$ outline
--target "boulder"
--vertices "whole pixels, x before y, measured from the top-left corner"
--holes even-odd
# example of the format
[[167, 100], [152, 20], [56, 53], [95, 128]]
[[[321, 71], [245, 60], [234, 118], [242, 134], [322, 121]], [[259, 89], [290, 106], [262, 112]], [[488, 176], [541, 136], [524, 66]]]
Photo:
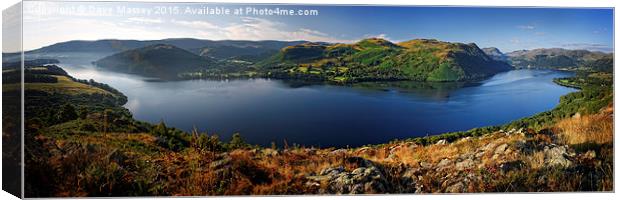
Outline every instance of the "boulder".
[[465, 184], [462, 182], [458, 182], [450, 186], [445, 189], [445, 192], [450, 193], [463, 193], [465, 188]]
[[493, 148], [495, 144], [493, 143], [489, 143], [487, 144], [479, 150], [486, 152], [490, 150], [492, 150], [492, 148]]
[[546, 165], [549, 166], [570, 167], [573, 163], [572, 161], [575, 155], [575, 153], [569, 150], [570, 149], [566, 146], [559, 146], [554, 144], [550, 144], [552, 145], [545, 146], [543, 151], [544, 153], [544, 160]]
[[422, 189], [423, 184], [418, 184], [419, 180], [420, 181], [421, 176], [416, 175], [420, 173], [420, 169], [416, 168], [409, 168], [404, 172], [400, 178], [400, 183], [401, 189], [400, 187], [399, 193], [413, 193], [420, 192]]
[[516, 170], [521, 169], [525, 164], [524, 165], [523, 161], [517, 160], [515, 161], [511, 161], [503, 163], [502, 162], [499, 166], [500, 171], [504, 173], [514, 170]]
[[458, 141], [460, 142], [468, 142], [472, 140], [472, 138], [468, 136], [468, 137], [463, 138]]
[[595, 159], [596, 157], [596, 152], [592, 150], [587, 151], [586, 153], [584, 153], [583, 157], [587, 159]]
[[226, 165], [230, 164], [231, 160], [232, 161], [230, 157], [226, 157], [220, 160], [217, 160], [210, 163], [210, 168], [217, 169], [222, 168]]
[[443, 139], [438, 141], [437, 141], [436, 145], [444, 145], [448, 144], [447, 140]]
[[369, 154], [369, 152], [370, 152], [373, 150], [369, 147], [362, 147], [355, 151], [355, 154], [358, 155]]
[[277, 149], [267, 148], [266, 148], [261, 150], [261, 153], [266, 156], [270, 156], [273, 157], [279, 155], [279, 151]]
[[322, 170], [318, 176], [310, 176], [305, 177], [311, 181], [306, 185], [313, 185], [326, 183], [328, 185], [318, 192], [324, 193], [341, 194], [349, 194], [384, 193], [388, 191], [389, 184], [380, 167], [369, 161], [359, 157], [350, 157], [345, 160], [345, 164], [349, 166], [354, 166], [358, 167], [350, 171], [345, 170], [344, 166], [333, 167]]
[[494, 153], [495, 154], [503, 154], [507, 148], [508, 146], [508, 145], [504, 143], [505, 144], [502, 144], [496, 147]]
[[438, 163], [436, 167], [439, 168], [443, 168], [450, 167], [450, 165], [454, 164], [452, 163], [454, 162], [449, 159], [445, 158], [443, 159]]
[[330, 153], [330, 154], [335, 155], [346, 154], [348, 152], [347, 149], [337, 149], [331, 152]]
[[475, 165], [474, 161], [471, 159], [467, 159], [460, 162], [456, 163], [455, 168], [460, 171], [473, 168]]
[[431, 168], [432, 166], [432, 164], [424, 161], [420, 162], [419, 165], [423, 168], [428, 169], [426, 168]]

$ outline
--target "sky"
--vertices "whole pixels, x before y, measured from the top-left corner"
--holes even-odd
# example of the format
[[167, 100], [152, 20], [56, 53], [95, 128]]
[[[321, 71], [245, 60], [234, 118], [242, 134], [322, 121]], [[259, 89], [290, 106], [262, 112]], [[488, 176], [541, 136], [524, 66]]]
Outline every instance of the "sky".
[[[216, 40], [299, 40], [350, 43], [369, 37], [378, 37], [397, 42], [420, 38], [426, 38], [452, 42], [475, 43], [480, 47], [496, 47], [505, 52], [526, 49], [557, 47], [571, 49], [583, 49], [608, 52], [613, 52], [613, 10], [602, 8], [579, 9], [575, 8], [510, 8], [488, 7], [409, 7], [365, 6], [329, 6], [271, 5], [184, 3], [101, 2], [34, 2], [26, 1], [24, 7], [24, 49], [29, 50], [69, 40], [125, 39], [147, 40], [171, 38], [194, 38]], [[267, 15], [254, 11], [263, 9], [280, 9], [308, 15]], [[212, 8], [229, 9], [229, 14], [196, 13], [205, 7]], [[239, 13], [235, 13], [235, 9], [241, 9]]]

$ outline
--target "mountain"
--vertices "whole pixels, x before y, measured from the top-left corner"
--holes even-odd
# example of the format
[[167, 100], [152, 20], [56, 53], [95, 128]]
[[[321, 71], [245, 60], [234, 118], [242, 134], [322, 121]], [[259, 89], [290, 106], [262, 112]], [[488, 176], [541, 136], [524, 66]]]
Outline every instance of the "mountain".
[[[27, 67], [32, 66], [40, 66], [50, 64], [57, 64], [61, 61], [54, 59], [34, 59], [32, 60], [26, 60], [23, 62], [23, 66]], [[12, 62], [2, 62], [2, 67], [3, 69], [12, 68], [18, 68], [22, 66], [22, 62], [20, 61], [14, 61]]]
[[610, 55], [609, 53], [597, 52], [593, 52], [585, 50], [573, 50], [558, 48], [539, 48], [541, 49], [525, 50], [520, 50], [507, 53], [507, 55], [514, 66], [519, 68], [524, 67], [549, 68], [557, 68], [576, 67], [586, 62], [597, 60]]
[[166, 79], [176, 79], [180, 73], [191, 72], [203, 69], [206, 69], [214, 64], [214, 61], [194, 54], [188, 51], [172, 45], [164, 44], [156, 44], [114, 54], [93, 62], [96, 66], [110, 70], [119, 72], [136, 74], [161, 78]]
[[269, 57], [283, 47], [304, 43], [306, 41], [277, 41], [271, 40], [259, 41], [237, 40], [219, 40], [221, 41], [186, 38], [170, 38], [172, 39], [152, 40], [120, 40], [112, 39], [91, 41], [77, 40], [58, 43], [27, 52], [25, 53], [50, 53], [73, 52], [103, 52], [116, 53], [124, 51], [148, 46], [158, 44], [165, 44], [175, 46], [201, 56], [209, 57], [217, 59], [228, 59], [232, 58], [252, 60]]
[[426, 39], [416, 39], [396, 44], [381, 38], [368, 38], [353, 44], [306, 43], [283, 48], [279, 53], [256, 65], [261, 69], [267, 70], [271, 76], [286, 78], [297, 78], [327, 80], [341, 82], [353, 82], [379, 80], [405, 80], [428, 81], [461, 81], [479, 79], [512, 69], [508, 64], [494, 60], [488, 56], [475, 44], [452, 43]]
[[58, 43], [27, 52], [25, 53], [49, 53], [72, 52], [118, 52], [136, 48], [143, 47], [147, 45], [147, 41], [129, 40], [118, 40], [111, 39], [107, 40], [100, 40], [92, 41], [76, 40]]
[[487, 47], [489, 48], [484, 48], [482, 49], [485, 53], [486, 54], [493, 59], [499, 61], [507, 62], [508, 60], [508, 56], [507, 56], [498, 49], [494, 47]]
[[593, 60], [587, 60], [583, 62], [580, 66], [582, 68], [587, 70], [594, 71], [607, 72], [612, 73], [614, 64], [613, 59], [613, 54], [607, 54], [600, 58]]
[[227, 59], [243, 60], [253, 62], [259, 61], [267, 58], [277, 53], [283, 47], [305, 43], [305, 41], [293, 41], [289, 42], [283, 41], [220, 41], [220, 42], [205, 46], [197, 50], [200, 56], [209, 57], [220, 60]]

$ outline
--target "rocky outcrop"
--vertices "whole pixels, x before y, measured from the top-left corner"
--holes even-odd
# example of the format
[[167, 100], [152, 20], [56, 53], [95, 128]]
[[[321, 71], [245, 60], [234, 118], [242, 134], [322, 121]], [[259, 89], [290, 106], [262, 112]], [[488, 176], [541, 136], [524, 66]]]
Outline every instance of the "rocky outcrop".
[[[377, 165], [368, 160], [357, 157], [351, 157], [346, 159], [345, 166], [340, 166], [327, 168], [321, 171], [319, 175], [315, 176], [308, 176], [309, 181], [305, 185], [315, 186], [320, 188], [319, 193], [351, 194], [384, 193], [388, 191], [389, 184], [380, 166]], [[351, 167], [355, 168], [351, 170], [346, 169]]]
[[[583, 163], [596, 163], [592, 161], [597, 157], [597, 152], [590, 151], [577, 154], [570, 146], [564, 145], [557, 135], [545, 130], [537, 131], [521, 129], [502, 130], [482, 136], [464, 138], [451, 140], [441, 140], [426, 146], [412, 142], [397, 142], [382, 146], [376, 147], [369, 146], [356, 149], [339, 149], [326, 151], [326, 155], [344, 157], [343, 163], [322, 169], [319, 173], [306, 176], [306, 186], [314, 188], [317, 193], [327, 194], [410, 193], [466, 193], [480, 191], [493, 191], [498, 188], [480, 188], [480, 185], [488, 185], [490, 181], [503, 192], [508, 187], [513, 187], [510, 182], [503, 183], [503, 177], [516, 177], [528, 170], [552, 171], [561, 169], [568, 170], [573, 169]], [[547, 174], [542, 174], [540, 184], [546, 183]], [[429, 157], [417, 157], [421, 155], [432, 155]]]
[[572, 160], [574, 159], [575, 155], [574, 151], [568, 148], [568, 146], [560, 146], [553, 144], [550, 145], [545, 147], [543, 151], [544, 153], [545, 161], [544, 161], [547, 166], [569, 167], [573, 164]]

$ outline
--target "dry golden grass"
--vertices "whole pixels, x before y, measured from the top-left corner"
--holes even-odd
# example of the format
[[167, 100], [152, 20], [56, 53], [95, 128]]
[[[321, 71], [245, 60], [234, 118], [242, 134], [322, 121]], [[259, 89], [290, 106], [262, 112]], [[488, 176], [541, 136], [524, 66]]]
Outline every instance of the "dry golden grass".
[[533, 169], [539, 169], [545, 166], [544, 159], [544, 152], [540, 151], [536, 151], [538, 152], [535, 152], [531, 155], [523, 156], [525, 163]]
[[[56, 196], [85, 196], [113, 194], [140, 195], [238, 195], [313, 194], [328, 186], [327, 182], [322, 182], [318, 188], [305, 185], [307, 176], [317, 175], [326, 168], [342, 166], [350, 172], [358, 166], [347, 166], [347, 158], [355, 156], [367, 159], [381, 166], [385, 171], [388, 178], [400, 177], [406, 168], [419, 168], [421, 162], [436, 164], [445, 158], [453, 159], [466, 157], [485, 151], [476, 157], [477, 169], [470, 171], [459, 171], [449, 169], [424, 171], [419, 183], [424, 185], [423, 192], [444, 192], [453, 182], [441, 182], [441, 178], [451, 173], [456, 178], [468, 173], [474, 173], [475, 177], [468, 178], [471, 183], [464, 189], [469, 192], [508, 191], [564, 191], [587, 190], [611, 190], [613, 183], [611, 176], [590, 180], [592, 174], [612, 174], [611, 164], [602, 165], [567, 177], [562, 169], [550, 169], [545, 164], [545, 154], [539, 148], [530, 153], [521, 152], [517, 147], [525, 142], [535, 144], [547, 144], [557, 142], [553, 134], [542, 131], [538, 133], [506, 135], [498, 132], [484, 136], [458, 140], [448, 144], [424, 146], [410, 142], [396, 142], [372, 147], [338, 150], [332, 148], [320, 149], [298, 147], [279, 150], [264, 148], [249, 148], [220, 152], [213, 152], [192, 146], [177, 152], [159, 147], [155, 136], [143, 133], [74, 134], [67, 138], [52, 138], [36, 136], [50, 156], [33, 163], [42, 169], [33, 174], [43, 175], [53, 173], [59, 177], [45, 184], [56, 185], [47, 192]], [[613, 141], [612, 110], [611, 106], [596, 114], [561, 120], [552, 130], [567, 144], [597, 143], [607, 144]], [[500, 164], [520, 160], [525, 166], [509, 173], [498, 173]], [[603, 160], [613, 154], [607, 145], [601, 145], [596, 158]], [[142, 187], [150, 189], [133, 193], [124, 190], [129, 187]], [[508, 146], [504, 153], [495, 154], [497, 147], [504, 144]], [[576, 162], [587, 167], [588, 160]], [[548, 178], [540, 181], [541, 174]], [[587, 187], [581, 184], [593, 185]]]
[[[95, 93], [114, 96], [114, 94], [100, 88], [85, 84], [74, 81], [65, 76], [58, 76], [54, 75], [53, 77], [56, 77], [58, 81], [57, 83], [27, 83], [23, 86], [25, 90], [36, 90], [54, 93], [68, 94], [72, 95], [83, 94], [95, 94]], [[2, 89], [5, 91], [12, 91], [19, 90], [22, 86], [19, 84], [3, 84]]]
[[563, 142], [570, 145], [588, 143], [605, 144], [613, 142], [613, 107], [610, 105], [597, 114], [587, 115], [564, 119], [557, 123], [556, 126], [559, 130], [559, 135]]

